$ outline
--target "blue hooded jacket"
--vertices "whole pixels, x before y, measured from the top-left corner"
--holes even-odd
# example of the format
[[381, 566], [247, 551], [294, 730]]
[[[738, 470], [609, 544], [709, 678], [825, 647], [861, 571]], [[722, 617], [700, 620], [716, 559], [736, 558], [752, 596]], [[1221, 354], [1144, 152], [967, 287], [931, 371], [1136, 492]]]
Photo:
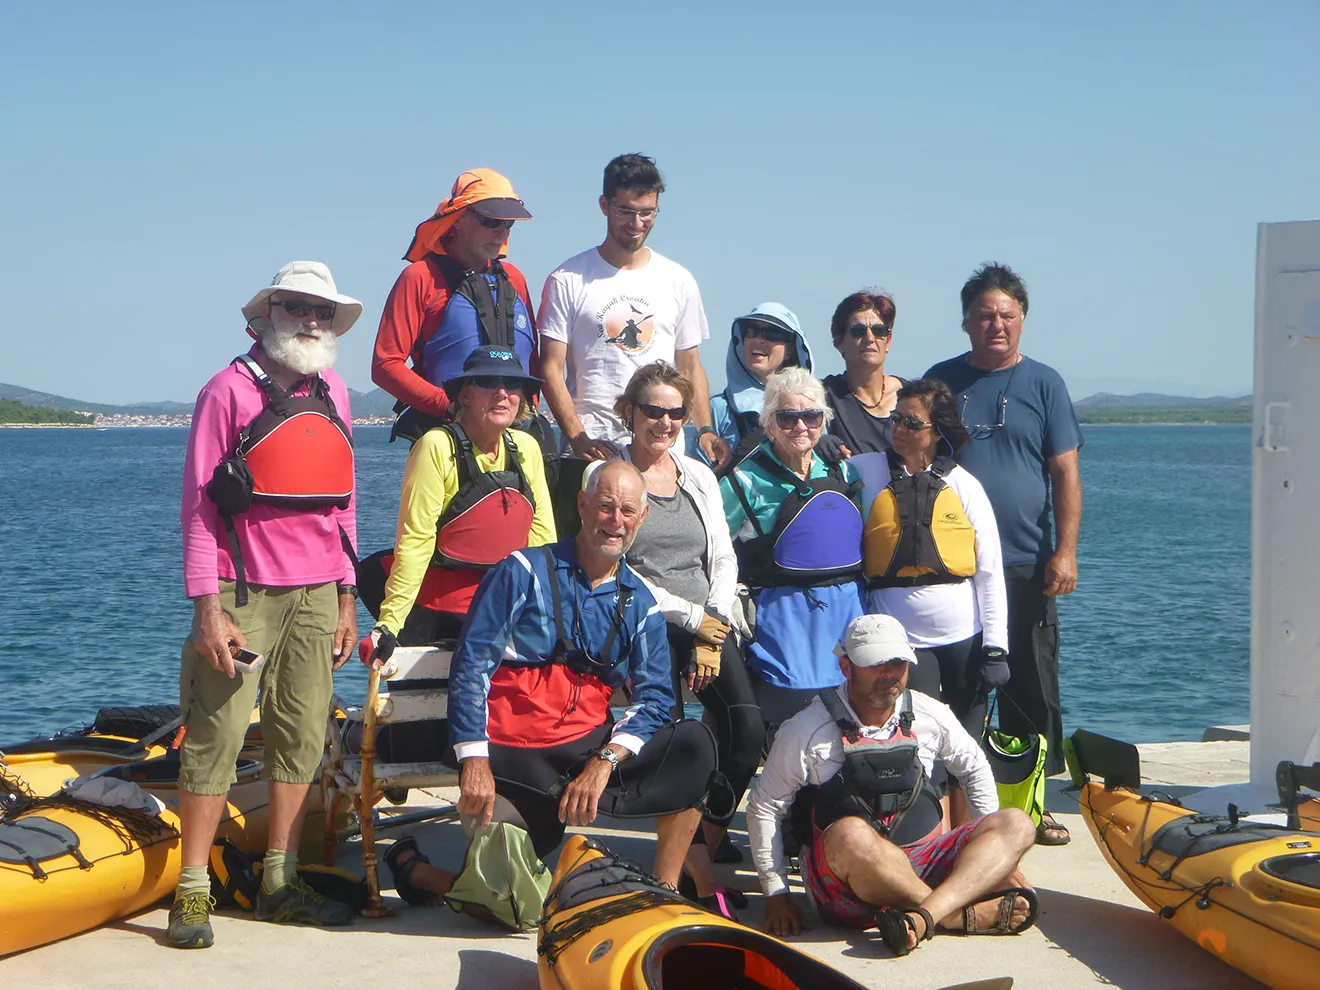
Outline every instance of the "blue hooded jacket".
[[779, 303], [766, 301], [732, 322], [731, 338], [726, 355], [726, 388], [711, 399], [712, 422], [716, 431], [729, 442], [731, 448], [736, 447], [744, 433], [740, 421], [742, 414], [759, 414], [763, 402], [764, 386], [744, 364], [742, 357], [742, 328], [745, 321], [753, 320], [785, 329], [794, 335], [794, 344], [786, 356], [786, 364], [792, 363], [794, 357], [798, 366], [811, 370], [812, 362], [808, 343], [793, 312]]

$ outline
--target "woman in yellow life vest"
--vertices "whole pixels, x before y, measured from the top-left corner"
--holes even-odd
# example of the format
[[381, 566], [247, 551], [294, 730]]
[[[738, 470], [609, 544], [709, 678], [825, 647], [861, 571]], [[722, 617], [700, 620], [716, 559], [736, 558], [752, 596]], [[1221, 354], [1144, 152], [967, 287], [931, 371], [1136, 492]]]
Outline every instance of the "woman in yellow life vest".
[[1007, 612], [999, 534], [990, 504], [982, 485], [953, 459], [970, 439], [948, 388], [942, 382], [926, 379], [908, 382], [900, 391], [892, 420], [893, 450], [851, 458], [864, 484], [863, 562], [869, 612], [889, 614], [901, 621], [919, 658], [910, 675], [910, 687], [945, 701], [975, 738], [981, 735], [988, 693], [1007, 681]]

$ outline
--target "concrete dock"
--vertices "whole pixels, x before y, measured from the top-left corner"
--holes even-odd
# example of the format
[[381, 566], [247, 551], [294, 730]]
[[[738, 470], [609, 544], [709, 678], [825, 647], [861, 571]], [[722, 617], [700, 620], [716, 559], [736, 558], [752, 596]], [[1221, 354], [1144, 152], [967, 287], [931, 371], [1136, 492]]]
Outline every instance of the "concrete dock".
[[[460, 990], [537, 990], [535, 936], [509, 936], [444, 908], [410, 908], [387, 891], [386, 902], [398, 911], [393, 919], [356, 921], [350, 929], [324, 930], [259, 923], [239, 910], [226, 910], [214, 916], [216, 945], [204, 951], [177, 951], [165, 946], [166, 904], [104, 928], [0, 960], [0, 988], [96, 988], [100, 990], [317, 988], [412, 985]], [[927, 990], [993, 977], [1011, 976], [1020, 990], [1108, 987], [1123, 990], [1241, 990], [1262, 986], [1192, 944], [1135, 899], [1103, 860], [1061, 778], [1050, 780], [1049, 807], [1074, 835], [1064, 847], [1036, 847], [1025, 859], [1024, 870], [1041, 895], [1042, 913], [1036, 929], [1011, 938], [936, 936], [906, 958], [892, 959], [874, 935], [826, 928], [813, 918], [812, 930], [791, 941], [869, 987]], [[1249, 742], [1227, 741], [1141, 745], [1144, 780], [1176, 795], [1247, 779]], [[416, 836], [423, 850], [439, 865], [458, 864], [465, 842], [458, 824], [441, 822], [397, 830]], [[652, 845], [648, 835], [629, 822], [626, 828], [591, 828], [620, 853], [649, 863]], [[756, 927], [762, 918], [756, 876], [746, 867], [723, 867], [731, 883], [750, 893], [751, 905], [741, 919]], [[453, 800], [454, 791], [413, 791], [403, 812]], [[361, 871], [360, 843], [349, 841], [341, 852], [340, 865]], [[734, 822], [734, 837], [746, 848], [740, 815]], [[381, 848], [398, 834], [387, 830], [379, 835]], [[382, 868], [382, 886], [390, 884], [389, 871]]]

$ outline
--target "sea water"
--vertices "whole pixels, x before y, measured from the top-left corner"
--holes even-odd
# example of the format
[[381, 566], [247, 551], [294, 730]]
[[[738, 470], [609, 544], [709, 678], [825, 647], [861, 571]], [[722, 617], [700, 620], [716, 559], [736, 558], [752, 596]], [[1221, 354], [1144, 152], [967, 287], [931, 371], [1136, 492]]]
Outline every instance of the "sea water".
[[[1114, 427], [1088, 427], [1081, 459], [1084, 505], [1077, 592], [1060, 600], [1062, 693], [1065, 729], [1083, 727], [1133, 741], [1196, 740], [1207, 725], [1247, 722], [1249, 703], [1250, 445], [1248, 427]], [[0, 429], [0, 744], [88, 723], [100, 707], [177, 701], [179, 648], [190, 627], [192, 607], [182, 594], [179, 505], [187, 430], [168, 428]], [[356, 429], [359, 549], [365, 554], [392, 543], [406, 445], [388, 444], [386, 428]], [[344, 698], [361, 701], [367, 678], [355, 658], [336, 677], [336, 689]], [[370, 628], [370, 616], [360, 608], [360, 631]]]

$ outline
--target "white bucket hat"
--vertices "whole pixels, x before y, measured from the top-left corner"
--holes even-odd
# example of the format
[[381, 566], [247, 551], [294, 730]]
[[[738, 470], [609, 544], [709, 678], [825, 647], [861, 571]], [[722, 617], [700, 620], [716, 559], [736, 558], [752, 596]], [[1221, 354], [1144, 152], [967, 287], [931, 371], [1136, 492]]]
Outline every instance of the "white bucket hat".
[[268, 316], [268, 299], [277, 291], [295, 292], [336, 304], [336, 311], [329, 328], [337, 337], [346, 333], [361, 315], [363, 307], [361, 302], [338, 292], [328, 266], [316, 261], [293, 261], [281, 268], [270, 285], [260, 290], [241, 310], [249, 325], [256, 319]]

